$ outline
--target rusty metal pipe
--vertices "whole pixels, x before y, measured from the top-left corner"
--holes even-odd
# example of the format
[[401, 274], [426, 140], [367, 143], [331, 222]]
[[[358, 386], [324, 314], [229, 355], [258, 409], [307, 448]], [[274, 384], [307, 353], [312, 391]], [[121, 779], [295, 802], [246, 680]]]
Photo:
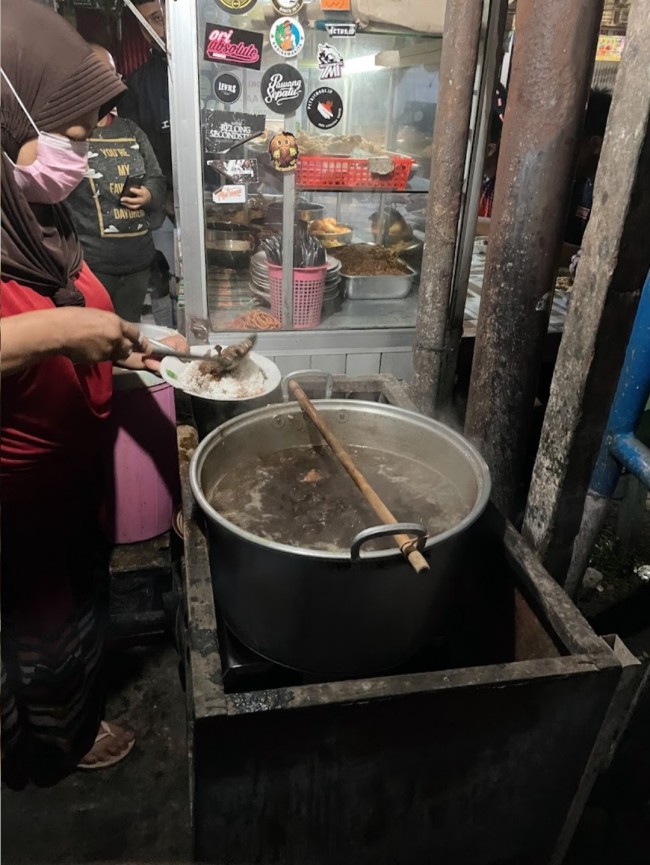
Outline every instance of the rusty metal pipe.
[[414, 373], [411, 388], [411, 395], [421, 411], [429, 416], [433, 414], [438, 383], [441, 372], [459, 223], [472, 102], [483, 10], [483, 0], [449, 0], [446, 8], [439, 79], [440, 85], [433, 140], [430, 183], [427, 207], [426, 232], [421, 274], [419, 302], [414, 345]]
[[495, 196], [466, 419], [466, 434], [478, 444], [492, 471], [494, 501], [504, 514], [513, 518], [522, 504], [525, 481], [525, 459], [530, 442], [531, 422], [544, 340], [547, 332], [559, 253], [562, 242], [578, 143], [587, 102], [604, 0], [577, 0], [570, 5], [556, 0], [519, 0], [515, 50], [496, 181]]

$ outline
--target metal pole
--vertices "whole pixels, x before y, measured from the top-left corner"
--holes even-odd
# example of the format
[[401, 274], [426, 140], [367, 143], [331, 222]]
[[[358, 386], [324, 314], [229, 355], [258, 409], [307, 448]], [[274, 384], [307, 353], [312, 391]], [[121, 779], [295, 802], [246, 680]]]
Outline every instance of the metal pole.
[[442, 357], [442, 371], [434, 398], [437, 411], [443, 410], [451, 404], [457, 364], [463, 332], [464, 314], [472, 260], [483, 175], [483, 166], [492, 112], [498, 70], [497, 65], [502, 55], [502, 45], [507, 17], [507, 0], [494, 0], [490, 8], [487, 23], [487, 34], [483, 48], [481, 63], [483, 70], [479, 95], [476, 125], [472, 143], [467, 187], [465, 195], [466, 202], [459, 227], [459, 243], [450, 299], [447, 327], [445, 339], [446, 349]]
[[552, 0], [520, 0], [517, 9], [517, 36], [497, 174], [492, 222], [481, 301], [466, 421], [466, 434], [478, 444], [492, 472], [493, 500], [505, 515], [512, 518], [523, 503], [525, 460], [530, 441], [531, 422], [544, 340], [547, 330], [578, 142], [590, 85], [604, 0], [575, 0], [571, 5]]
[[621, 369], [641, 292], [650, 267], [648, 228], [650, 221], [650, 88], [650, 0], [638, 0], [631, 8], [624, 52], [617, 77], [594, 190], [594, 205], [586, 232], [547, 407], [522, 530], [552, 575], [563, 583], [585, 504], [585, 497]]
[[439, 79], [440, 83], [439, 99], [436, 113], [426, 225], [426, 234], [420, 282], [420, 293], [414, 345], [414, 370], [411, 393], [420, 410], [429, 415], [433, 414], [442, 361], [462, 199], [468, 138], [483, 11], [483, 0], [449, 0], [446, 8]]
[[196, 42], [198, 23], [196, 3], [167, 2], [167, 38], [171, 48], [173, 58], [169, 65], [170, 77], [173, 71], [173, 86], [169, 87], [171, 118], [171, 128], [175, 205], [178, 219], [175, 231], [179, 253], [179, 264], [183, 290], [186, 332], [192, 318], [207, 320], [208, 313], [206, 268], [203, 173], [203, 144], [198, 82], [199, 78], [199, 55]]

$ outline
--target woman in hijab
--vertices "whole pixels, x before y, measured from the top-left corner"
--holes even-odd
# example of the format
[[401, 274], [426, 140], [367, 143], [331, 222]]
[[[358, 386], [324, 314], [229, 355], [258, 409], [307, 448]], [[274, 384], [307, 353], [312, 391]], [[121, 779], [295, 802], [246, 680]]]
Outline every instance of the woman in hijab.
[[2, 0], [2, 98], [0, 112], [2, 135], [2, 286], [2, 401], [0, 454], [2, 509], [2, 744], [3, 780], [16, 789], [31, 781], [41, 785], [53, 784], [76, 767], [99, 768], [121, 760], [133, 748], [133, 734], [103, 720], [104, 700], [102, 665], [108, 579], [107, 546], [98, 529], [102, 425], [110, 409], [112, 360], [134, 368], [154, 367], [136, 327], [115, 316], [106, 291], [83, 262], [80, 245], [62, 201], [83, 177], [87, 167], [86, 137], [125, 88], [117, 75], [103, 64], [64, 18], [32, 0]]

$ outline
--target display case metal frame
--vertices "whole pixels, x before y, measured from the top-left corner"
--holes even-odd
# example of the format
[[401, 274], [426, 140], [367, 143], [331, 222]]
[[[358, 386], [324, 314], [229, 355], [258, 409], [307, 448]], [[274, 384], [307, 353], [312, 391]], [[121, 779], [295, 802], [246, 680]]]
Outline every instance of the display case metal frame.
[[[193, 318], [208, 318], [205, 242], [205, 209], [202, 170], [202, 144], [199, 88], [198, 21], [197, 4], [192, 0], [172, 0], [167, 5], [168, 38], [171, 52], [170, 74], [172, 82], [171, 93], [172, 143], [175, 183], [175, 203], [185, 323], [185, 331]], [[469, 154], [477, 152], [485, 138], [489, 113], [485, 109], [485, 98], [481, 97], [493, 72], [493, 65], [484, 61], [488, 54], [496, 50], [496, 28], [492, 25], [496, 16], [489, 12], [500, 0], [485, 0], [481, 41], [481, 62], [477, 65], [475, 86], [476, 96], [468, 143], [466, 187], [463, 215], [459, 226], [457, 271], [463, 278], [469, 271], [474, 221], [471, 211], [477, 204], [482, 175], [481, 160]], [[356, 346], [360, 337], [369, 350], [401, 338], [408, 349], [412, 346], [411, 328], [377, 327], [358, 329], [318, 329], [304, 332], [313, 347], [320, 350], [331, 346], [333, 355], [345, 351], [344, 345]], [[293, 230], [294, 177], [285, 179], [283, 191], [287, 200], [282, 223]], [[283, 330], [271, 334], [275, 351], [291, 350], [299, 333], [295, 330]], [[291, 271], [287, 268], [283, 282], [284, 296], [284, 321], [291, 321]], [[228, 339], [228, 332], [215, 334], [218, 339]], [[289, 114], [287, 124], [294, 122]]]

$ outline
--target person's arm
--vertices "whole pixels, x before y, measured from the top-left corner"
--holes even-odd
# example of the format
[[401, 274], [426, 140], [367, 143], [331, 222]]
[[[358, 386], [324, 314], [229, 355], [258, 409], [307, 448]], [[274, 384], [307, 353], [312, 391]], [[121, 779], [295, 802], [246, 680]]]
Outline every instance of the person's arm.
[[128, 190], [127, 194], [121, 197], [121, 203], [131, 209], [138, 209], [143, 208], [153, 213], [163, 211], [165, 203], [167, 184], [152, 147], [145, 133], [135, 124], [131, 122], [132, 132], [139, 146], [140, 152], [143, 158], [145, 169], [145, 178], [141, 188]]
[[56, 355], [66, 356], [74, 363], [94, 363], [107, 360], [118, 360], [128, 357], [135, 348], [147, 348], [140, 336], [137, 326], [124, 321], [112, 312], [84, 307], [67, 307], [55, 309], [40, 310], [4, 317], [1, 326], [1, 372], [3, 377], [15, 374], [49, 357]]

